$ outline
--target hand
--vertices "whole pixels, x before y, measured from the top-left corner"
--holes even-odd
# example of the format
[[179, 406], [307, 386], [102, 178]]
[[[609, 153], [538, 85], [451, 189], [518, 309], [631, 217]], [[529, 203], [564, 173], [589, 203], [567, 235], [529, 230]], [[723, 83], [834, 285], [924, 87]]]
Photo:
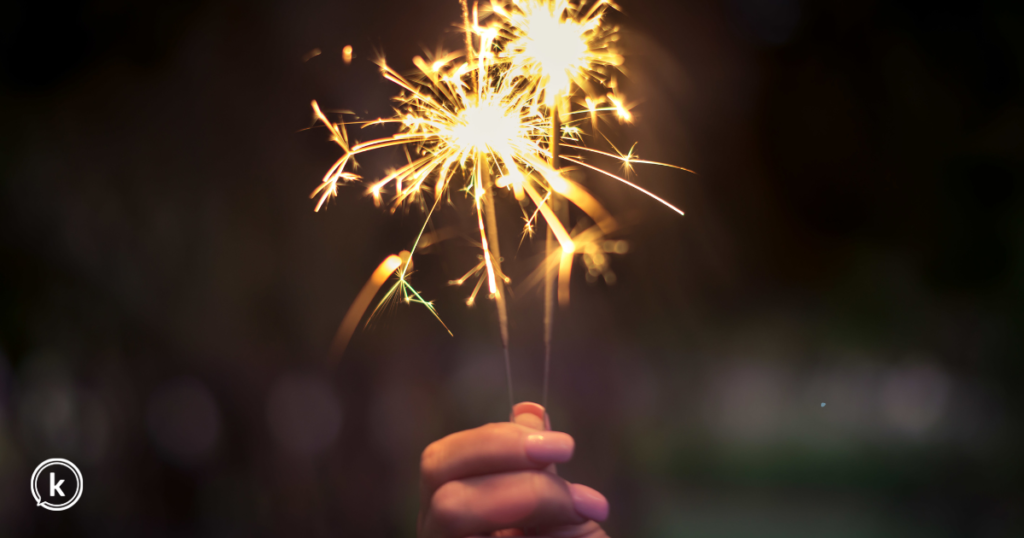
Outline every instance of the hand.
[[545, 413], [541, 405], [525, 402], [516, 405], [513, 410], [513, 422], [491, 424], [452, 434], [431, 444], [424, 450], [421, 460], [421, 507], [418, 523], [418, 537], [423, 538], [464, 538], [474, 536], [547, 536], [553, 538], [608, 538], [596, 521], [602, 521], [608, 516], [608, 501], [597, 491], [579, 484], [572, 484], [556, 476], [553, 464], [567, 462], [572, 456], [575, 441], [567, 433], [547, 431]]

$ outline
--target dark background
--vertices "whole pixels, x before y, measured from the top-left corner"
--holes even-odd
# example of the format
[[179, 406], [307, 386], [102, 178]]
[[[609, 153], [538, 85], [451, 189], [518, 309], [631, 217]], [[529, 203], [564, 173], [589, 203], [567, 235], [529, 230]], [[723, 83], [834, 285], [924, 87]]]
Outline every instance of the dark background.
[[[1024, 3], [1009, 1], [622, 0], [628, 98], [637, 101], [637, 124], [607, 129], [614, 141], [638, 140], [640, 156], [693, 167], [699, 175], [642, 167], [637, 181], [687, 210], [682, 218], [638, 194], [592, 175], [586, 184], [628, 221], [629, 254], [614, 259], [618, 285], [573, 283], [573, 303], [557, 318], [550, 408], [555, 425], [577, 437], [577, 455], [561, 474], [605, 492], [613, 506], [607, 528], [614, 537], [1024, 537], [1021, 380], [1024, 309], [1024, 101]], [[410, 245], [421, 214], [389, 215], [352, 186], [320, 214], [307, 196], [340, 151], [311, 122], [310, 100], [374, 116], [387, 113], [393, 89], [369, 61], [378, 49], [401, 71], [423, 47], [456, 46], [457, 1], [6, 1], [0, 8], [0, 535], [16, 536], [413, 536], [418, 454], [434, 438], [508, 414], [493, 304], [462, 305], [469, 290], [444, 286], [476, 262], [468, 242], [456, 240], [418, 258], [415, 282], [436, 303], [453, 339], [420, 306], [401, 307], [356, 337], [343, 359], [331, 364], [325, 351], [349, 303], [380, 259]], [[540, 399], [540, 299], [523, 291], [512, 302], [512, 358], [518, 399]], [[35, 465], [48, 457], [68, 457], [82, 469], [86, 492], [73, 510], [54, 514], [34, 507], [27, 483]], [[516, 209], [505, 199], [505, 253], [516, 279], [528, 272], [537, 243], [516, 252]], [[397, 162], [400, 154], [383, 152], [362, 161], [370, 178]], [[353, 44], [357, 59], [346, 67], [339, 52]]]

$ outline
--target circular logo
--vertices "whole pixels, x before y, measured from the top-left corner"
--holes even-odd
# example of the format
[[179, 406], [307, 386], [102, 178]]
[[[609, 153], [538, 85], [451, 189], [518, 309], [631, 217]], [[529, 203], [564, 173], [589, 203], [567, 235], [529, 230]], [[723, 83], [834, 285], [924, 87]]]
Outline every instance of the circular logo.
[[50, 458], [37, 466], [32, 476], [30, 485], [32, 494], [38, 506], [51, 511], [61, 511], [66, 510], [76, 504], [82, 495], [83, 487], [82, 473], [71, 461], [61, 458]]

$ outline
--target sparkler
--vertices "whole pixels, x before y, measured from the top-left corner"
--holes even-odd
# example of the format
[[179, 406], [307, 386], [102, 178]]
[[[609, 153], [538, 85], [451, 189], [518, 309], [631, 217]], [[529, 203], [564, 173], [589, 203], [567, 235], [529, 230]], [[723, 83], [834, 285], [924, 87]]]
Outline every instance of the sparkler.
[[[520, 71], [532, 81], [538, 98], [543, 98], [550, 111], [549, 163], [553, 170], [559, 169], [561, 131], [559, 105], [571, 95], [574, 85], [592, 89], [592, 83], [605, 86], [609, 80], [606, 68], [620, 65], [623, 57], [612, 47], [617, 38], [617, 28], [601, 23], [604, 12], [610, 2], [598, 0], [585, 11], [583, 3], [577, 5], [564, 0], [513, 1], [509, 7], [501, 3], [493, 4], [495, 13], [502, 19], [502, 28], [508, 40], [502, 55], [510, 63], [511, 69]], [[544, 275], [544, 368], [542, 405], [546, 407], [549, 381], [554, 318], [554, 296], [557, 280], [563, 283], [559, 290], [560, 303], [568, 302], [568, 284], [572, 258], [562, 252], [557, 274], [554, 265], [546, 261]], [[552, 229], [549, 225], [545, 235], [546, 260], [552, 260], [556, 254]], [[566, 206], [556, 192], [548, 200], [557, 211], [560, 222], [566, 220]], [[591, 112], [593, 131], [597, 129], [596, 100], [588, 96], [586, 102]], [[568, 110], [567, 101], [561, 108]], [[562, 272], [566, 278], [557, 279]]]
[[[603, 19], [608, 8], [617, 8], [608, 0], [574, 2], [567, 0], [516, 0], [491, 3], [491, 19], [482, 23], [477, 5], [471, 11], [462, 0], [466, 51], [435, 54], [412, 59], [419, 73], [407, 79], [382, 60], [378, 61], [383, 76], [400, 87], [393, 116], [370, 121], [330, 121], [314, 100], [313, 109], [317, 120], [324, 124], [343, 153], [310, 196], [318, 199], [316, 211], [337, 194], [339, 186], [363, 180], [354, 170], [357, 156], [376, 149], [405, 146], [408, 163], [369, 184], [367, 192], [378, 206], [387, 203], [394, 210], [412, 204], [427, 214], [411, 249], [383, 260], [350, 308], [336, 334], [334, 349], [340, 355], [374, 296], [392, 274], [397, 278], [369, 317], [393, 300], [422, 304], [440, 321], [437, 310], [408, 282], [416, 250], [439, 238], [426, 232], [433, 216], [461, 178], [461, 188], [472, 201], [482, 260], [452, 284], [461, 285], [476, 279], [466, 304], [472, 306], [485, 281], [488, 297], [495, 300], [504, 352], [510, 402], [512, 398], [506, 287], [512, 282], [503, 272], [496, 216], [495, 196], [512, 197], [527, 217], [523, 235], [531, 235], [538, 221], [543, 220], [546, 230], [545, 255], [538, 269], [524, 282], [528, 285], [545, 284], [545, 367], [544, 396], [546, 401], [555, 290], [560, 304], [567, 304], [574, 257], [582, 256], [591, 281], [599, 276], [612, 283], [607, 254], [626, 252], [625, 242], [606, 239], [617, 227], [616, 222], [588, 191], [560, 171], [563, 161], [596, 172], [635, 188], [681, 214], [673, 205], [620, 176], [585, 162], [586, 153], [619, 159], [627, 169], [634, 163], [663, 164], [639, 160], [630, 152], [624, 155], [586, 147], [582, 125], [588, 116], [595, 136], [598, 116], [614, 114], [621, 121], [632, 121], [628, 107], [617, 91], [613, 70], [623, 62], [615, 46], [618, 30]], [[382, 125], [397, 126], [395, 134], [362, 142], [350, 142], [349, 127], [367, 128]], [[594, 224], [567, 229], [569, 204], [578, 207]], [[573, 111], [570, 99], [578, 88], [585, 94], [585, 109]]]

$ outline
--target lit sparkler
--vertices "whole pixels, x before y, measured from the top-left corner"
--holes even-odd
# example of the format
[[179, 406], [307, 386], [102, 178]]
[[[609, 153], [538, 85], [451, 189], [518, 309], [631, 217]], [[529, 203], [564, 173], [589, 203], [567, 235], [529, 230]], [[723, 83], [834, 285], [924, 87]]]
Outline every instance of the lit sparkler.
[[[313, 101], [314, 114], [344, 151], [310, 197], [318, 197], [317, 211], [336, 194], [340, 185], [362, 180], [353, 170], [357, 155], [385, 147], [406, 146], [409, 162], [370, 184], [367, 192], [378, 206], [386, 202], [394, 209], [411, 204], [421, 207], [427, 216], [410, 250], [386, 258], [374, 273], [348, 311], [335, 339], [335, 351], [340, 354], [377, 291], [393, 273], [397, 277], [374, 312], [393, 299], [423, 304], [440, 321], [434, 305], [422, 297], [409, 283], [413, 256], [432, 237], [425, 232], [435, 212], [460, 178], [462, 189], [472, 201], [482, 260], [462, 277], [451, 282], [458, 285], [477, 279], [466, 304], [473, 305], [484, 282], [497, 307], [511, 400], [506, 288], [510, 281], [502, 269], [494, 195], [509, 191], [528, 216], [525, 233], [531, 233], [538, 220], [544, 220], [547, 236], [545, 260], [527, 283], [545, 280], [545, 344], [549, 348], [554, 289], [560, 303], [566, 304], [574, 256], [583, 257], [590, 278], [601, 276], [610, 283], [615, 279], [608, 266], [607, 254], [625, 252], [625, 242], [606, 239], [617, 228], [614, 220], [590, 193], [558, 170], [562, 161], [597, 172], [641, 191], [681, 214], [679, 209], [622, 177], [585, 162], [584, 152], [619, 159], [625, 167], [641, 162], [631, 152], [623, 156], [586, 147], [580, 125], [588, 114], [595, 130], [599, 114], [614, 114], [622, 121], [632, 120], [608, 70], [622, 63], [622, 56], [613, 48], [617, 30], [603, 21], [607, 7], [616, 7], [607, 0], [576, 3], [565, 0], [515, 0], [510, 4], [492, 4], [495, 16], [484, 26], [475, 5], [471, 15], [464, 2], [465, 52], [442, 53], [412, 60], [419, 71], [415, 77], [403, 77], [380, 59], [382, 76], [401, 87], [394, 116], [370, 121], [331, 122]], [[349, 141], [348, 126], [368, 127], [394, 124], [396, 134], [359, 143]], [[579, 207], [595, 224], [568, 231], [568, 204]], [[569, 98], [576, 87], [585, 89], [586, 109], [573, 112]], [[577, 153], [562, 154], [562, 147]]]

